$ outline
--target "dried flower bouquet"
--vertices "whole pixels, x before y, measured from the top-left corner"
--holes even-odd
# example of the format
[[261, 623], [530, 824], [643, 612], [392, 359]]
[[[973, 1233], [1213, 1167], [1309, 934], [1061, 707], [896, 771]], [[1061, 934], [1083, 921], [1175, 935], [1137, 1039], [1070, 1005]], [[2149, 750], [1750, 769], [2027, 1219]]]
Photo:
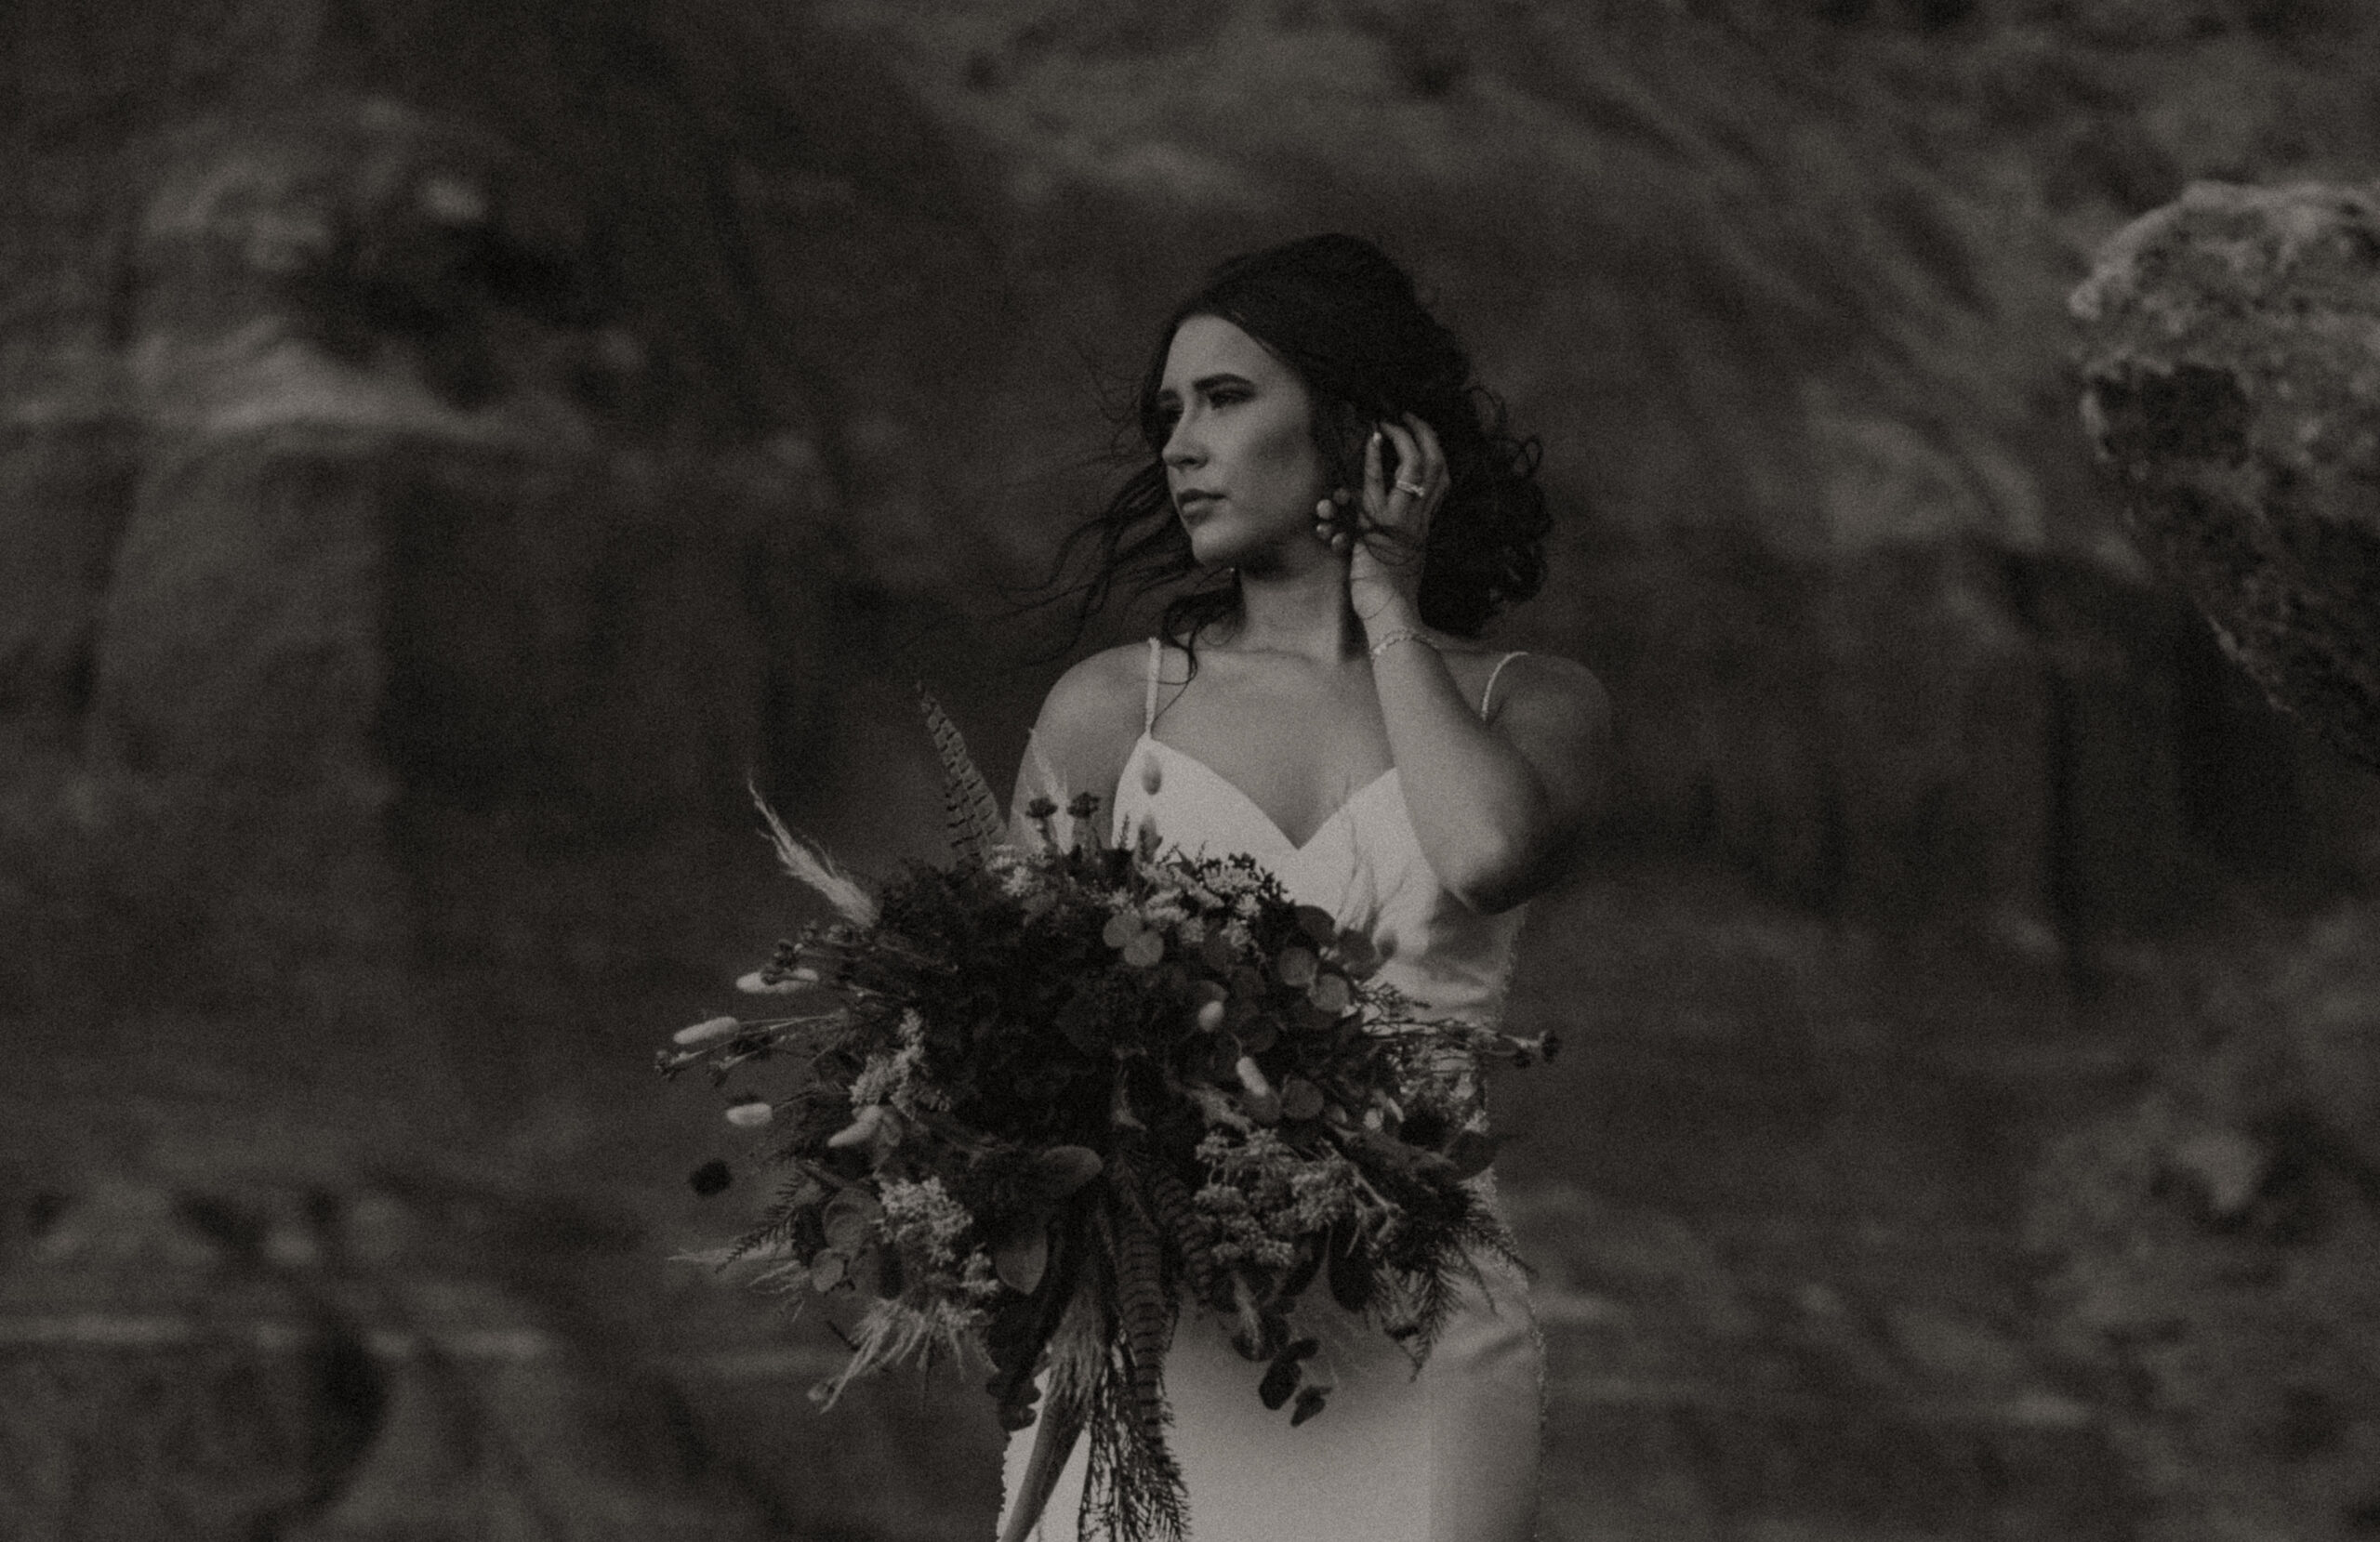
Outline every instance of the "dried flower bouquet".
[[1154, 831], [1119, 849], [1099, 838], [1096, 798], [1077, 797], [1068, 810], [1078, 839], [1055, 839], [1051, 801], [1028, 807], [1038, 838], [1012, 843], [955, 729], [930, 698], [924, 705], [945, 769], [952, 862], [915, 868], [873, 894], [765, 813], [782, 863], [835, 907], [739, 984], [801, 1008], [774, 1016], [721, 1016], [681, 1031], [659, 1063], [671, 1075], [700, 1067], [731, 1094], [730, 1121], [766, 1132], [786, 1183], [760, 1224], [717, 1258], [755, 1261], [766, 1285], [857, 1307], [852, 1358], [815, 1395], [828, 1404], [853, 1377], [902, 1362], [955, 1358], [985, 1364], [1002, 1427], [1042, 1426], [1009, 1534], [1029, 1530], [1077, 1440], [1091, 1440], [1082, 1528], [1133, 1542], [1183, 1535], [1184, 1493], [1165, 1442], [1164, 1353], [1183, 1311], [1219, 1313], [1252, 1369], [1251, 1392], [1297, 1425], [1323, 1411], [1329, 1392], [1301, 1299], [1315, 1284], [1422, 1361], [1478, 1251], [1511, 1255], [1511, 1238], [1471, 1185], [1492, 1152], [1475, 1114], [1480, 1061], [1526, 1064], [1554, 1047], [1462, 1020], [1432, 1018], [1374, 977], [1381, 959], [1369, 938], [1291, 900], [1249, 857], [1195, 858], [1163, 849]]

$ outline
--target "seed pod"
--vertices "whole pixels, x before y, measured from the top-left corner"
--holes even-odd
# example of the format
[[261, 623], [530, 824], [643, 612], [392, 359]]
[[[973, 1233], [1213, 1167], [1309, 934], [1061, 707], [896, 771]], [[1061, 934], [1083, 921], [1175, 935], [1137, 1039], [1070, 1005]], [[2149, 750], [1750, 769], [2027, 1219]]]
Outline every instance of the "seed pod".
[[828, 1138], [826, 1143], [830, 1149], [842, 1149], [865, 1145], [878, 1134], [886, 1118], [885, 1105], [872, 1104], [860, 1110], [851, 1124]]
[[1258, 1097], [1268, 1096], [1273, 1092], [1269, 1083], [1252, 1055], [1243, 1054], [1236, 1063], [1235, 1070], [1238, 1079], [1249, 1093]]
[[740, 1020], [732, 1016], [718, 1016], [680, 1030], [672, 1035], [673, 1042], [684, 1048], [711, 1042], [733, 1035], [742, 1025]]

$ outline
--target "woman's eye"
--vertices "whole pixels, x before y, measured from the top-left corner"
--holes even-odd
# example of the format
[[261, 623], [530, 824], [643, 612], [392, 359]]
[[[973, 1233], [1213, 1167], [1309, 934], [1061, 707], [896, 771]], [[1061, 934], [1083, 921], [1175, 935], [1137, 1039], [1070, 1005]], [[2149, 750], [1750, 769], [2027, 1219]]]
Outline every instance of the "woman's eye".
[[1250, 393], [1241, 388], [1218, 388], [1209, 393], [1208, 401], [1214, 405], [1224, 405], [1247, 400]]

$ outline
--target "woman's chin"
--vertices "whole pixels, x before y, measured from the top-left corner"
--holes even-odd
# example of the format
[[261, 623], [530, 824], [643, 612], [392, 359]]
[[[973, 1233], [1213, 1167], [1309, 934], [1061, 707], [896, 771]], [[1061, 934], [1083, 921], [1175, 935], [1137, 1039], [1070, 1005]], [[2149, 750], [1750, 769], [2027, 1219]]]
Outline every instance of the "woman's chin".
[[1276, 538], [1267, 539], [1266, 533], [1250, 531], [1229, 521], [1210, 518], [1189, 531], [1191, 552], [1201, 567], [1211, 570], [1233, 568], [1248, 571], [1272, 571], [1282, 564], [1282, 542]]
[[1255, 545], [1235, 533], [1215, 528], [1215, 521], [1210, 521], [1189, 532], [1191, 550], [1194, 558], [1203, 569], [1215, 570], [1242, 566], [1251, 560]]

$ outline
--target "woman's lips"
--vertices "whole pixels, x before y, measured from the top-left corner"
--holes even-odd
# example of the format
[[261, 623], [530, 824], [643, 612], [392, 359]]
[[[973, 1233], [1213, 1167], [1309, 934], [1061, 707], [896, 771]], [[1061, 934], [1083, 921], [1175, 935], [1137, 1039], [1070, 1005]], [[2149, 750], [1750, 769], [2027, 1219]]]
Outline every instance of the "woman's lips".
[[1207, 513], [1222, 499], [1222, 494], [1204, 490], [1193, 490], [1178, 494], [1175, 500], [1180, 513], [1185, 517]]

